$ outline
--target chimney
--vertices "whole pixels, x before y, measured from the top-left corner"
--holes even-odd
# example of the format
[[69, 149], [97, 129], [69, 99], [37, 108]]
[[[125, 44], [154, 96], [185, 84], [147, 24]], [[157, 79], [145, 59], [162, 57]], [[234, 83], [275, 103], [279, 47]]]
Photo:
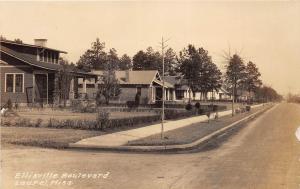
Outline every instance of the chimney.
[[125, 70], [125, 82], [129, 82], [129, 70]]
[[47, 39], [34, 39], [34, 43], [37, 47], [38, 46], [46, 47], [47, 41]]

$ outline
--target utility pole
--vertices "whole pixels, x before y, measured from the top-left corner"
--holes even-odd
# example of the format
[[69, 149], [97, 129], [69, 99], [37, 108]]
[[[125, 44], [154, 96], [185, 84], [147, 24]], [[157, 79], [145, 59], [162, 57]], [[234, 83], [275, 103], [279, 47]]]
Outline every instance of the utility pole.
[[233, 85], [232, 88], [232, 118], [234, 115], [234, 107], [235, 95], [235, 91]]
[[165, 82], [165, 78], [164, 75], [165, 77], [164, 61], [164, 54], [165, 48], [169, 47], [168, 46], [164, 44], [170, 39], [164, 41], [163, 37], [162, 36], [162, 40], [160, 44], [161, 44], [162, 58], [162, 85], [163, 83], [162, 90], [162, 107], [161, 124], [161, 139], [164, 139], [164, 127], [165, 111], [165, 84], [164, 80]]

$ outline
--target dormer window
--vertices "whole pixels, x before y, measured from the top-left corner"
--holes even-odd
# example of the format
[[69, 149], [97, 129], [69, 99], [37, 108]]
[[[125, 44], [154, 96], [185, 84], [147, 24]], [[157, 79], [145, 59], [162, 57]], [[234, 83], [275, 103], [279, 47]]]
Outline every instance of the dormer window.
[[58, 64], [59, 60], [59, 53], [55, 51], [51, 51], [44, 49], [38, 49], [37, 52], [37, 61], [51, 63]]

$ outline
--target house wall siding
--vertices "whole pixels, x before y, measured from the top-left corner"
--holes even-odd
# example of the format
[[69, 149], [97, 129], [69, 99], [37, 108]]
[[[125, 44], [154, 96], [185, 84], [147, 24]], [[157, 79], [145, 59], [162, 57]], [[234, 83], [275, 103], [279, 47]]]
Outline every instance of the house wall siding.
[[[14, 103], [28, 103], [31, 102], [32, 97], [31, 95], [31, 91], [30, 89], [32, 86], [33, 81], [32, 70], [30, 67], [0, 67], [0, 75], [1, 79], [0, 86], [1, 102], [1, 106], [2, 106], [7, 103], [8, 99], [12, 99], [10, 100]], [[5, 73], [24, 73], [24, 91], [23, 93], [5, 92]], [[28, 97], [30, 101], [28, 102]]]

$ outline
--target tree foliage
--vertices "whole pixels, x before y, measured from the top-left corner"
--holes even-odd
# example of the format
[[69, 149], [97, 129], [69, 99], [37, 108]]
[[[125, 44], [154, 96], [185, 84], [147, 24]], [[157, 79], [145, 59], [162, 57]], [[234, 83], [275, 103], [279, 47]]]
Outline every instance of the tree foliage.
[[164, 57], [165, 71], [165, 75], [176, 76], [176, 70], [179, 65], [178, 64], [176, 52], [171, 48], [169, 48], [165, 53]]
[[104, 51], [105, 47], [105, 43], [100, 41], [98, 37], [96, 40], [96, 41], [91, 44], [91, 48], [86, 51], [80, 58], [77, 64], [79, 69], [82, 69], [88, 71], [92, 69], [98, 69], [103, 70], [107, 62], [107, 53]]
[[250, 93], [250, 92], [254, 92], [256, 89], [262, 85], [262, 81], [260, 79], [261, 74], [256, 66], [253, 62], [249, 61], [245, 69], [245, 74], [244, 85], [246, 90]]
[[208, 51], [202, 48], [197, 49], [192, 45], [188, 45], [188, 47], [182, 50], [179, 54], [179, 71], [187, 81], [188, 85], [193, 92], [201, 92], [203, 95], [210, 91], [214, 90], [218, 90], [221, 86], [221, 72], [218, 68], [212, 61], [211, 57], [208, 55]]
[[[119, 82], [116, 77], [115, 72], [114, 70], [105, 70], [101, 76], [100, 79], [100, 83], [98, 91], [96, 96], [97, 102], [100, 100], [102, 95], [105, 99], [105, 103], [108, 104], [109, 104], [110, 99], [118, 96], [121, 94], [121, 90], [119, 84]], [[96, 103], [99, 105], [100, 103]]]
[[226, 65], [226, 67], [225, 80], [230, 87], [233, 91], [234, 97], [238, 96], [237, 95], [237, 88], [239, 88], [243, 86], [243, 82], [246, 74], [245, 73], [246, 68], [242, 59], [239, 55], [235, 54], [233, 56], [229, 58], [228, 65]]
[[257, 88], [255, 92], [256, 98], [258, 101], [262, 102], [279, 101], [280, 101], [284, 98], [279, 94], [278, 94], [276, 90], [269, 86], [263, 86], [258, 88]]
[[122, 70], [128, 70], [132, 69], [132, 62], [130, 57], [126, 54], [124, 54], [120, 59], [119, 65], [119, 69]]
[[133, 70], [158, 70], [161, 74], [162, 70], [162, 61], [160, 53], [156, 51], [154, 51], [152, 47], [148, 47], [146, 50], [146, 52], [142, 51], [142, 50], [136, 53], [133, 57]]
[[55, 92], [54, 90], [55, 96], [55, 97], [60, 105], [62, 101], [65, 108], [66, 106], [66, 102], [69, 96], [71, 81], [74, 76], [73, 77], [72, 71], [76, 71], [76, 70], [73, 64], [68, 62], [68, 60], [61, 58], [59, 60], [59, 64], [62, 65], [61, 69], [59, 69], [55, 76], [56, 77]]

